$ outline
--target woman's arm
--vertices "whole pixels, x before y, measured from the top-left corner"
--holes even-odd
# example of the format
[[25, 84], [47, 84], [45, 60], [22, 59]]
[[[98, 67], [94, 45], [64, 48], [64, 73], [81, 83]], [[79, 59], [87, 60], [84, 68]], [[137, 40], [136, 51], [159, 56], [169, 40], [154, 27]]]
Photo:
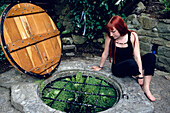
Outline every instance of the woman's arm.
[[[137, 63], [139, 68], [139, 72], [142, 74], [138, 75], [138, 77], [143, 77], [142, 65], [140, 51], [139, 40], [138, 35], [134, 32], [133, 31], [131, 37], [132, 35], [131, 40], [133, 46], [133, 50], [134, 58]], [[143, 80], [142, 79], [138, 79], [139, 84], [142, 85], [143, 85]]]
[[100, 68], [101, 67], [103, 67], [106, 60], [108, 56], [109, 52], [110, 42], [111, 40], [109, 36], [108, 35], [107, 33], [106, 35], [105, 44], [103, 53], [102, 54], [100, 64], [99, 66], [101, 66], [99, 67], [98, 66], [94, 66], [92, 67], [94, 71], [98, 71], [102, 69]]

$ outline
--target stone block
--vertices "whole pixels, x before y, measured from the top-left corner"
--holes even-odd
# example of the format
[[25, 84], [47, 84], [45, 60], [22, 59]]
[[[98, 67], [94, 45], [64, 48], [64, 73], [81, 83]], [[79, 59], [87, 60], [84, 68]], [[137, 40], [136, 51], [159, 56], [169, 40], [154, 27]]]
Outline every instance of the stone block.
[[139, 41], [141, 41], [145, 43], [150, 43], [151, 42], [151, 38], [146, 36], [139, 36]]
[[129, 21], [134, 20], [132, 19], [137, 18], [137, 15], [136, 14], [132, 14], [128, 16], [125, 20], [126, 22]]
[[[170, 72], [170, 66], [167, 66], [165, 67], [166, 71]], [[169, 77], [168, 76], [168, 78], [169, 78]]]
[[87, 39], [87, 37], [76, 35], [72, 35], [73, 40], [74, 44], [81, 44], [85, 43], [85, 42]]
[[166, 43], [166, 47], [170, 48], [170, 41], [167, 41]]
[[50, 107], [46, 105], [44, 104], [46, 103], [42, 103], [42, 101], [39, 96], [37, 92], [38, 90], [38, 84], [36, 83], [19, 83], [21, 84], [13, 85], [11, 88], [11, 104], [17, 109], [23, 113], [63, 113], [59, 111], [58, 112], [54, 109], [53, 109]]
[[163, 46], [159, 46], [158, 49], [158, 55], [161, 55], [165, 57], [170, 58], [170, 48], [167, 48]]
[[139, 14], [145, 11], [146, 8], [142, 2], [140, 2], [137, 4], [137, 8], [132, 12], [138, 14]]
[[140, 52], [141, 56], [142, 56], [148, 53], [148, 52], [141, 50]]
[[0, 98], [0, 113], [21, 113], [21, 112], [15, 109], [11, 104], [11, 100], [10, 95], [11, 97], [10, 93], [11, 93], [10, 89], [9, 89], [5, 87], [2, 87], [1, 85], [0, 90], [1, 93]]
[[164, 40], [160, 38], [153, 38], [152, 40], [151, 38], [151, 43], [154, 44], [161, 46], [164, 45]]
[[139, 20], [138, 22], [137, 18], [135, 18], [131, 21], [133, 25], [139, 25]]
[[73, 39], [70, 37], [66, 37], [62, 38], [63, 45], [64, 44], [72, 45], [73, 43]]
[[163, 22], [167, 24], [170, 24], [170, 19], [159, 19], [160, 22]]
[[158, 62], [160, 62], [167, 66], [170, 66], [170, 58], [167, 58], [163, 56], [159, 56], [158, 58]]
[[64, 55], [71, 57], [76, 55], [72, 52], [68, 53], [67, 53]]
[[149, 17], [151, 15], [146, 13], [141, 13], [141, 16], [145, 16]]
[[157, 24], [158, 32], [163, 33], [169, 33], [170, 31], [170, 24], [166, 24], [166, 23], [159, 22], [158, 26]]
[[142, 2], [140, 2], [136, 5], [139, 7], [144, 10], [146, 9], [146, 8]]
[[137, 15], [135, 14], [133, 14], [129, 16], [125, 19], [125, 21], [127, 24], [138, 25], [140, 24], [137, 18]]
[[94, 55], [87, 53], [82, 53], [82, 56], [93, 58], [94, 56]]
[[158, 62], [156, 62], [156, 68], [163, 71], [168, 71], [166, 70], [167, 66], [165, 64]]
[[76, 48], [76, 46], [74, 45], [63, 45], [63, 50], [75, 50]]
[[128, 29], [135, 31], [141, 29], [141, 28], [140, 24], [136, 25], [129, 24], [127, 25]]
[[165, 49], [163, 46], [159, 46], [161, 47], [158, 47], [158, 55], [164, 55]]
[[164, 39], [170, 41], [170, 33], [159, 33], [159, 37]]
[[170, 58], [170, 48], [166, 48], [164, 51], [164, 56], [168, 58]]
[[153, 32], [150, 30], [148, 30], [140, 29], [136, 31], [139, 36], [147, 36], [157, 38], [159, 37], [159, 34], [157, 32]]
[[141, 25], [143, 28], [144, 29], [148, 30], [154, 28], [156, 25], [157, 27], [158, 21], [158, 20], [145, 16], [140, 16], [139, 19], [139, 21]]
[[135, 27], [135, 25], [129, 24], [127, 24], [128, 29], [134, 29]]
[[131, 21], [127, 21], [125, 22], [127, 25], [131, 24]]
[[152, 45], [147, 43], [140, 42], [140, 49], [147, 52], [151, 52]]

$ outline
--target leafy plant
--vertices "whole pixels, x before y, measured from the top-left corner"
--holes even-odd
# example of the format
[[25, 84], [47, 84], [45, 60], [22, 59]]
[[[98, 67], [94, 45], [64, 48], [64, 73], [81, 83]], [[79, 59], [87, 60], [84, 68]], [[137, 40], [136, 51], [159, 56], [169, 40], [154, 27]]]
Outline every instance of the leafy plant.
[[[73, 113], [74, 112], [79, 112], [81, 111], [82, 113], [87, 112], [92, 112], [94, 108], [93, 107], [79, 106], [74, 106], [74, 107], [70, 104], [65, 102], [67, 101], [68, 102], [81, 103], [91, 105], [95, 105], [96, 103], [97, 97], [98, 99], [97, 106], [108, 107], [112, 107], [116, 100], [115, 98], [112, 98], [105, 96], [98, 96], [98, 93], [99, 93], [99, 95], [104, 95], [115, 96], [115, 92], [113, 88], [107, 86], [109, 86], [108, 82], [107, 84], [103, 79], [102, 84], [100, 79], [96, 79], [96, 77], [92, 76], [83, 77], [81, 72], [77, 72], [76, 76], [69, 77], [59, 80], [61, 81], [56, 81], [53, 83], [49, 84], [53, 88], [47, 88], [43, 91], [42, 95], [43, 93], [42, 97], [50, 98], [52, 99], [47, 99], [43, 98], [44, 103], [45, 103], [50, 106], [54, 98], [61, 101], [54, 101], [54, 102], [51, 107], [58, 110], [64, 111], [66, 112], [70, 110], [71, 107]], [[96, 108], [95, 112], [103, 111], [105, 109], [97, 108]], [[102, 86], [106, 86], [107, 87], [101, 87], [100, 92], [100, 94], [99, 92], [99, 87], [101, 83]], [[95, 95], [89, 95], [86, 93], [90, 93]], [[72, 91], [70, 92], [66, 91], [68, 90]], [[77, 93], [79, 92], [85, 92], [83, 93]], [[93, 84], [94, 85], [89, 85], [89, 84]], [[64, 91], [63, 89], [64, 87]], [[60, 92], [60, 96], [59, 94]]]
[[67, 0], [70, 5], [72, 14], [73, 14], [72, 19], [73, 17], [74, 29], [75, 33], [86, 36], [90, 40], [92, 40], [101, 36], [104, 38], [103, 35], [104, 30], [105, 32], [105, 26], [109, 19], [114, 15], [122, 15], [120, 16], [124, 17], [126, 16], [123, 14], [119, 14], [121, 9], [123, 6], [126, 0], [121, 0], [119, 3], [118, 0], [94, 0], [96, 1], [90, 0]]
[[[0, 45], [0, 60], [1, 62], [6, 60], [5, 54], [4, 53]], [[0, 9], [0, 15], [1, 15], [3, 11], [7, 6], [8, 5], [1, 5], [3, 6], [0, 5], [1, 6]]]
[[170, 0], [159, 0], [160, 2], [164, 4], [165, 8], [163, 11], [170, 11]]
[[0, 4], [0, 16], [3, 11], [8, 5], [5, 4], [3, 5]]
[[0, 45], [0, 61], [5, 61], [6, 59], [5, 55]]

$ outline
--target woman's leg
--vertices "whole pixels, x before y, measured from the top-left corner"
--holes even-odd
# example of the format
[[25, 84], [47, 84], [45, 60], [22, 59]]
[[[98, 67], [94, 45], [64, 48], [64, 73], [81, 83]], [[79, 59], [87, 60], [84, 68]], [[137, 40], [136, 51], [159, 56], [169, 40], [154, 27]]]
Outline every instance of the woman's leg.
[[151, 94], [150, 87], [149, 88], [151, 80], [152, 76], [153, 75], [148, 76], [150, 75], [144, 77], [144, 83], [142, 87], [143, 90], [146, 95], [151, 101], [155, 101], [156, 100], [154, 96]]
[[112, 65], [112, 71], [115, 76], [120, 77], [130, 76], [135, 75], [139, 75], [140, 74], [138, 66], [135, 60], [133, 59], [130, 59], [123, 61], [119, 63]]
[[144, 75], [145, 73], [144, 79], [144, 83], [142, 87], [143, 90], [146, 95], [151, 101], [155, 101], [155, 98], [151, 93], [149, 85], [150, 86], [151, 79], [154, 73], [155, 64], [156, 62], [156, 58], [154, 54], [150, 53], [149, 53], [143, 56], [142, 57], [142, 62], [144, 70]]

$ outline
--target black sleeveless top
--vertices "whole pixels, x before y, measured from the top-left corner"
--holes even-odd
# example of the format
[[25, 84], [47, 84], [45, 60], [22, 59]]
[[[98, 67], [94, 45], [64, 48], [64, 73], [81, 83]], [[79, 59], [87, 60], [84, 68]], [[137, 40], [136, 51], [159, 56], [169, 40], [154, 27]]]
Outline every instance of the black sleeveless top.
[[[131, 32], [128, 32], [128, 42], [127, 40], [128, 47], [122, 47], [124, 48], [120, 47], [116, 47], [115, 58], [114, 60], [114, 54], [113, 57], [113, 61], [115, 61], [115, 65], [116, 64], [122, 61], [129, 59], [133, 59], [133, 48], [132, 44], [130, 40], [131, 34]], [[115, 48], [115, 44], [113, 43], [112, 49], [112, 53], [114, 53]]]

